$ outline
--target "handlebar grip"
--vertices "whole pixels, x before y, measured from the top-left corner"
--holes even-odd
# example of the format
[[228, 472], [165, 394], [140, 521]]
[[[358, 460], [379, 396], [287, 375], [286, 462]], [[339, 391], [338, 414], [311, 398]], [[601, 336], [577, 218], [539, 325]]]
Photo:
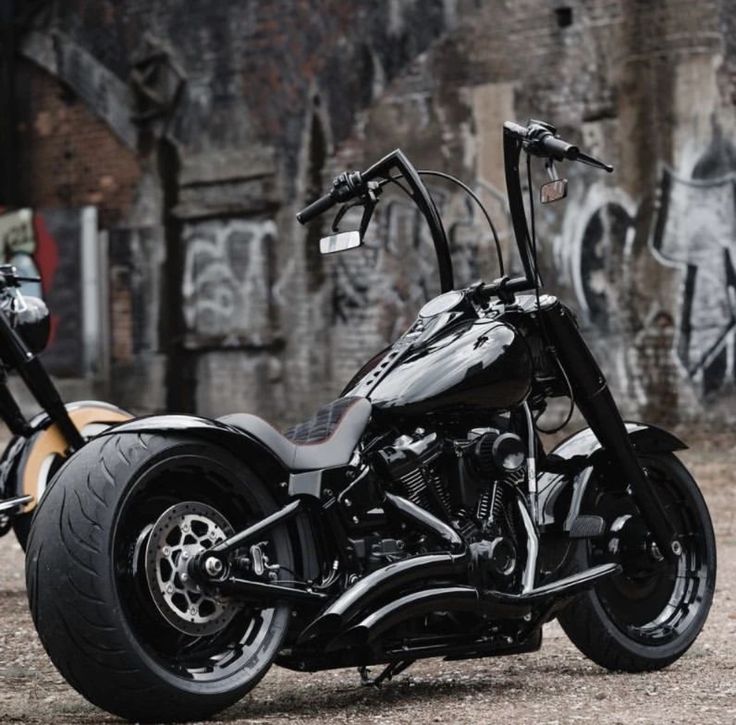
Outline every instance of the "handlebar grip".
[[303, 224], [307, 223], [329, 209], [337, 203], [337, 200], [333, 197], [332, 193], [328, 193], [315, 201], [297, 213], [296, 217], [299, 223]]
[[559, 161], [566, 160], [574, 160], [578, 158], [580, 152], [577, 146], [570, 144], [552, 134], [548, 134], [539, 140], [540, 146], [544, 148], [550, 156]]

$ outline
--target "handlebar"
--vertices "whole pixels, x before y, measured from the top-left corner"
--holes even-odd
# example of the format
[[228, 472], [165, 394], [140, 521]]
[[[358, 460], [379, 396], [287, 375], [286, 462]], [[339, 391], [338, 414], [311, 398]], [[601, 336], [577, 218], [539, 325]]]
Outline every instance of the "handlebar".
[[540, 140], [540, 144], [550, 157], [556, 160], [577, 160], [579, 156], [580, 152], [578, 147], [568, 143], [558, 137], [548, 134]]
[[579, 147], [564, 140], [557, 135], [556, 128], [550, 124], [542, 121], [531, 120], [526, 127], [512, 122], [505, 122], [504, 130], [522, 141], [524, 149], [530, 154], [558, 161], [568, 160], [583, 163], [606, 171], [610, 173], [614, 170], [612, 166], [580, 151]]
[[0, 264], [0, 289], [8, 287], [19, 287], [24, 282], [41, 282], [40, 277], [35, 277], [19, 275], [15, 266], [8, 264]]
[[366, 188], [367, 175], [357, 171], [342, 173], [334, 179], [332, 189], [327, 193], [296, 214], [297, 219], [301, 224], [305, 224], [339, 203], [343, 203], [363, 194]]
[[331, 192], [319, 198], [297, 213], [296, 217], [300, 224], [304, 224], [309, 222], [320, 215], [325, 212], [338, 203], [333, 197]]
[[[301, 224], [305, 224], [339, 203], [345, 203], [356, 199], [370, 212], [375, 205], [380, 191], [380, 180], [390, 178], [395, 174], [402, 177], [408, 186], [411, 197], [428, 224], [438, 261], [441, 291], [445, 292], [454, 289], [454, 279], [451, 256], [443, 223], [433, 199], [421, 180], [417, 171], [400, 149], [396, 149], [362, 172], [358, 171], [345, 172], [334, 179], [331, 191], [310, 204], [299, 212], [296, 217]], [[363, 227], [366, 221], [366, 214], [364, 210], [364, 219], [361, 223], [361, 234], [365, 231]]]
[[[483, 293], [506, 297], [517, 291], [537, 289], [538, 276], [526, 221], [526, 214], [519, 177], [519, 156], [523, 149], [529, 154], [553, 160], [577, 161], [609, 172], [613, 172], [613, 167], [580, 151], [579, 147], [560, 138], [555, 127], [542, 121], [530, 120], [526, 126], [511, 122], [504, 123], [504, 164], [509, 204], [514, 234], [524, 270], [524, 277], [504, 278], [484, 287]], [[357, 171], [345, 172], [334, 179], [331, 190], [302, 209], [296, 216], [299, 223], [305, 224], [337, 205], [350, 202], [364, 206], [364, 221], [375, 205], [381, 184], [388, 180], [401, 177], [407, 183], [409, 194], [428, 224], [437, 256], [442, 293], [454, 289], [452, 260], [443, 223], [435, 203], [409, 159], [398, 148], [384, 157], [363, 172]], [[361, 235], [365, 230], [361, 221]]]

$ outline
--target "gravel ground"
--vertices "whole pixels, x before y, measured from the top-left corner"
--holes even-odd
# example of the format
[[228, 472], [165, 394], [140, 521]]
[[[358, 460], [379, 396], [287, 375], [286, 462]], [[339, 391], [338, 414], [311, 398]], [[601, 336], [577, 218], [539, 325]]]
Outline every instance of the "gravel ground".
[[[736, 490], [733, 483], [736, 455], [730, 435], [717, 447], [701, 446], [682, 455], [703, 487], [714, 520], [718, 542], [719, 574], [714, 604], [705, 630], [687, 655], [665, 671], [643, 675], [610, 674], [584, 658], [569, 642], [556, 623], [547, 626], [542, 650], [533, 654], [458, 662], [422, 661], [379, 691], [360, 687], [356, 671], [343, 670], [314, 674], [298, 674], [275, 667], [253, 693], [221, 715], [221, 723], [315, 723], [324, 721], [371, 723], [590, 723], [736, 723]], [[11, 535], [0, 542], [0, 723], [85, 723], [117, 721], [94, 707], [71, 689], [53, 669], [40, 645], [28, 614], [24, 587], [22, 553]]]

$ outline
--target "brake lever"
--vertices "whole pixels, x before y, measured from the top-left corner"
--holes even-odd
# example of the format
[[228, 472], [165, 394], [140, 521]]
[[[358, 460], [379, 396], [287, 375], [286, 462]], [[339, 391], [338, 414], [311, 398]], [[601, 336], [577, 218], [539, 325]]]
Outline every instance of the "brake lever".
[[575, 160], [582, 163], [605, 171], [611, 174], [615, 168], [611, 165], [597, 159], [581, 151]]
[[361, 201], [351, 203], [342, 205], [338, 211], [333, 222], [331, 227], [331, 231], [335, 234], [339, 233], [339, 225], [345, 215], [350, 209], [359, 206], [363, 206]]
[[545, 168], [547, 172], [550, 181], [555, 181], [560, 178], [557, 172], [554, 159], [552, 157], [548, 157], [545, 161]]
[[359, 228], [359, 233], [362, 240], [368, 227], [377, 203], [377, 201], [372, 198], [367, 198], [364, 204], [364, 209]]
[[338, 212], [334, 220], [331, 228], [333, 233], [339, 233], [339, 224], [349, 209], [361, 206], [365, 209], [362, 215], [359, 230], [362, 239], [368, 226], [382, 190], [380, 182], [376, 181], [370, 181], [366, 186], [365, 191], [358, 201], [343, 205]]

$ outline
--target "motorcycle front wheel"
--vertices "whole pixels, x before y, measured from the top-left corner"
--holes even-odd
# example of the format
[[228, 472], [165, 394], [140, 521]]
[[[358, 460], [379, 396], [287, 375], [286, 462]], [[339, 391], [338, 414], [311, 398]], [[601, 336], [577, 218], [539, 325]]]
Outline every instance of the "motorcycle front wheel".
[[696, 483], [686, 468], [674, 454], [642, 456], [641, 461], [676, 530], [683, 551], [676, 562], [664, 560], [638, 516], [629, 495], [613, 492], [595, 479], [586, 495], [585, 512], [602, 516], [609, 526], [615, 522], [622, 534], [589, 543], [581, 543], [577, 553], [576, 568], [587, 568], [606, 560], [615, 552], [623, 568], [623, 572], [601, 582], [575, 600], [557, 616], [565, 632], [580, 651], [598, 664], [610, 670], [638, 672], [662, 669], [681, 657], [693, 643], [704, 626], [713, 598], [716, 575], [716, 549], [714, 533], [708, 509]]
[[[197, 553], [275, 511], [276, 503], [265, 485], [249, 467], [222, 447], [179, 436], [132, 435], [128, 433], [96, 438], [64, 464], [38, 507], [30, 536], [26, 564], [26, 576], [32, 615], [43, 645], [60, 673], [88, 700], [109, 712], [134, 721], [183, 721], [204, 719], [237, 701], [262, 679], [283, 643], [290, 616], [288, 606], [256, 607], [201, 590], [188, 576], [187, 561]], [[262, 552], [276, 579], [289, 579], [294, 566], [294, 554], [287, 530], [279, 527], [264, 537]]]

